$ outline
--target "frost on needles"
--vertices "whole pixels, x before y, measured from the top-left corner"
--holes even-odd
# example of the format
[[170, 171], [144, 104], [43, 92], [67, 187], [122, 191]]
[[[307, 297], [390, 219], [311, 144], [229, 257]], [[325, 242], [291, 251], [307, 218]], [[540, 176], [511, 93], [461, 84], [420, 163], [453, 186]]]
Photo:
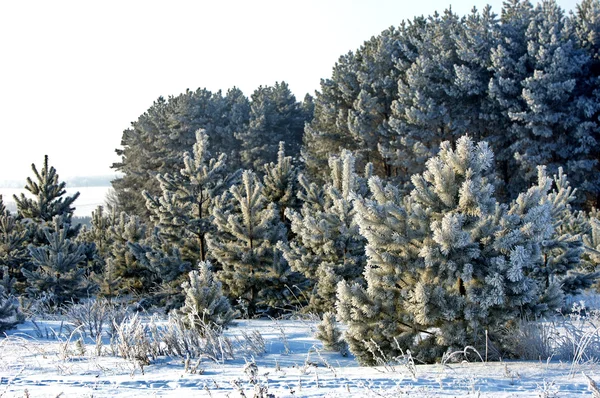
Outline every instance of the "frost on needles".
[[544, 256], [546, 242], [561, 238], [555, 236], [556, 225], [553, 216], [556, 206], [563, 206], [569, 195], [562, 195], [563, 201], [551, 200], [556, 193], [551, 191], [552, 179], [547, 176], [543, 167], [538, 168], [538, 183], [519, 195], [517, 200], [509, 204], [499, 203], [494, 194], [493, 154], [486, 142], [474, 143], [468, 136], [462, 136], [453, 149], [449, 142], [442, 142], [438, 156], [427, 160], [425, 172], [412, 176], [413, 189], [408, 196], [401, 196], [396, 186], [383, 183], [377, 176], [368, 180], [372, 198], [357, 197], [354, 202], [361, 234], [367, 239], [366, 253], [368, 258], [365, 274], [366, 285], [339, 283], [337, 309], [339, 318], [349, 326], [345, 336], [351, 350], [362, 363], [375, 364], [383, 353], [388, 359], [401, 355], [408, 349], [421, 361], [432, 361], [450, 350], [462, 350], [466, 346], [485, 347], [486, 331], [492, 343], [502, 350], [502, 334], [515, 318], [533, 319], [552, 312], [563, 303], [562, 281], [575, 267], [576, 262], [563, 262], [561, 267], [550, 267]]

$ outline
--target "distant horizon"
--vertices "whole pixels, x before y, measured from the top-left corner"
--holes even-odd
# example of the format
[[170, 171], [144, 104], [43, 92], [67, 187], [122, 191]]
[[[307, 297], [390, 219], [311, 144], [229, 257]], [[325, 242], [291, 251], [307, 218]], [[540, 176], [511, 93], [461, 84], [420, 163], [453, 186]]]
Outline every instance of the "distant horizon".
[[[106, 174], [99, 174], [81, 175], [64, 178], [64, 179], [60, 177], [60, 172], [59, 175], [59, 182], [65, 181], [67, 188], [90, 187], [107, 187], [112, 185], [111, 183], [114, 179], [119, 177], [122, 173]], [[34, 178], [33, 171], [31, 174], [23, 179], [18, 179], [14, 178], [8, 179], [0, 179], [0, 188], [20, 189], [24, 189], [27, 182], [27, 177]]]

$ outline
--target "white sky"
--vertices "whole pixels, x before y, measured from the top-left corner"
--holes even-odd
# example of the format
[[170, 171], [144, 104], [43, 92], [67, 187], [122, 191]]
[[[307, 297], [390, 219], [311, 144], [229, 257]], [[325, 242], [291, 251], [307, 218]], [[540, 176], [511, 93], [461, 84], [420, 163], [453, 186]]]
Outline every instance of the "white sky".
[[[22, 180], [31, 175], [31, 162], [40, 167], [46, 153], [62, 179], [74, 176], [113, 174], [110, 165], [118, 159], [113, 150], [120, 146], [121, 133], [161, 95], [165, 97], [201, 87], [214, 91], [238, 86], [248, 96], [260, 85], [271, 85], [278, 81], [286, 81], [299, 100], [318, 89], [320, 79], [331, 77], [331, 70], [338, 58], [388, 27], [417, 15], [429, 15], [450, 6], [460, 15], [466, 15], [474, 4], [479, 10], [489, 3], [496, 13], [500, 12], [502, 0], [425, 1], [397, 0], [275, 0], [117, 1], [5, 1], [0, 2], [0, 180]], [[574, 9], [576, 0], [559, 0], [559, 4], [566, 10]]]

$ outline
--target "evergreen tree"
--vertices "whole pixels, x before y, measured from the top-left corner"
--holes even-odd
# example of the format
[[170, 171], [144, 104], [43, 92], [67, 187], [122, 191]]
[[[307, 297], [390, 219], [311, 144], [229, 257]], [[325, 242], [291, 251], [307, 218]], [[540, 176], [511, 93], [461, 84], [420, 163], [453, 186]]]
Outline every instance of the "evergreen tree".
[[70, 207], [79, 196], [78, 192], [72, 196], [63, 197], [66, 192], [66, 182], [59, 182], [59, 177], [54, 167], [49, 166], [48, 161], [48, 156], [45, 155], [43, 168], [39, 172], [36, 166], [32, 163], [32, 170], [35, 176], [35, 181], [28, 177], [25, 189], [30, 192], [33, 198], [29, 198], [22, 194], [18, 197], [14, 195], [17, 206], [17, 210], [20, 217], [32, 220], [39, 223], [49, 223], [53, 221], [54, 217], [61, 216], [65, 218], [65, 222], [69, 223], [74, 211], [74, 207]]
[[305, 113], [285, 82], [276, 82], [274, 86], [259, 87], [251, 96], [250, 119], [247, 131], [236, 133], [236, 138], [241, 141], [242, 148], [240, 152], [243, 167], [259, 171], [263, 164], [275, 161], [278, 147], [280, 141], [285, 141], [292, 156], [297, 157], [300, 153], [300, 149], [305, 120]]
[[277, 163], [271, 163], [263, 165], [264, 173], [263, 181], [264, 189], [263, 193], [268, 201], [275, 204], [278, 208], [280, 220], [285, 223], [284, 213], [288, 208], [292, 209], [297, 208], [299, 203], [297, 195], [299, 189], [297, 180], [299, 169], [293, 164], [293, 160], [290, 156], [285, 156], [285, 144], [282, 140], [279, 144]]
[[208, 137], [203, 130], [197, 130], [196, 135], [196, 142], [193, 148], [193, 154], [184, 154], [184, 167], [175, 175], [166, 174], [157, 176], [162, 193], [160, 197], [153, 197], [149, 192], [145, 193], [147, 207], [151, 215], [151, 219], [159, 230], [160, 236], [167, 242], [180, 248], [184, 260], [193, 263], [207, 260], [206, 234], [213, 229], [211, 211], [214, 199], [220, 193], [227, 188], [230, 179], [236, 176], [226, 176], [226, 157], [223, 153], [217, 159], [211, 158], [208, 149]]
[[554, 234], [544, 242], [542, 250], [543, 258], [543, 266], [538, 268], [534, 273], [544, 286], [548, 287], [553, 282], [561, 286], [562, 291], [566, 294], [571, 295], [577, 294], [591, 286], [600, 274], [591, 269], [587, 269], [582, 257], [585, 251], [583, 238], [590, 222], [581, 218], [581, 212], [574, 212], [571, 205], [576, 199], [576, 190], [571, 187], [566, 175], [560, 167], [557, 175], [553, 176], [552, 183], [553, 189], [542, 202], [547, 202], [552, 207], [552, 218], [554, 222]]
[[491, 51], [490, 56], [492, 76], [489, 83], [489, 97], [499, 109], [499, 118], [495, 121], [500, 131], [504, 131], [504, 139], [497, 143], [493, 143], [497, 156], [499, 173], [506, 189], [505, 196], [515, 198], [527, 185], [521, 173], [514, 173], [518, 166], [514, 158], [515, 148], [513, 144], [523, 132], [521, 125], [513, 123], [510, 114], [522, 112], [526, 105], [522, 95], [522, 82], [532, 71], [527, 55], [527, 43], [525, 36], [531, 19], [534, 14], [532, 3], [515, 0], [511, 0], [504, 3], [501, 16], [501, 23], [498, 28], [499, 34], [499, 43]]
[[110, 211], [109, 214], [106, 214], [103, 206], [98, 206], [92, 213], [89, 226], [83, 226], [76, 238], [76, 241], [85, 244], [89, 247], [93, 247], [91, 263], [91, 271], [96, 274], [101, 273], [104, 268], [114, 240], [109, 229], [115, 224], [117, 217], [116, 211]]
[[[595, 211], [586, 218], [588, 225], [588, 230], [585, 231], [583, 238], [585, 252], [582, 258], [582, 267], [588, 272], [595, 272], [599, 271], [598, 266], [600, 263], [600, 223], [598, 215]], [[595, 286], [596, 291], [600, 290], [600, 284], [597, 279]]]
[[[235, 132], [243, 130], [248, 122], [249, 108], [248, 101], [239, 90], [234, 88], [223, 97], [222, 92], [213, 93], [205, 89], [190, 91], [165, 99], [161, 97], [122, 134], [121, 147], [115, 151], [122, 159], [111, 167], [124, 174], [113, 181], [113, 186], [122, 206], [120, 210], [146, 218], [148, 214], [142, 192], [147, 190], [153, 197], [161, 194], [160, 186], [156, 175], [175, 175], [184, 167], [182, 154], [190, 152], [196, 141], [196, 131], [203, 128], [215, 145], [222, 153], [233, 154], [232, 159], [236, 158], [239, 144], [234, 136]], [[233, 170], [238, 168], [232, 165]]]
[[94, 246], [94, 255], [92, 262], [90, 278], [97, 286], [97, 294], [110, 300], [119, 295], [122, 278], [116, 275], [115, 258], [112, 257], [113, 244], [115, 244], [115, 238], [112, 229], [118, 221], [119, 217], [114, 209], [107, 214], [102, 205], [92, 212], [91, 220], [89, 227], [84, 226], [78, 235], [76, 241]]
[[536, 175], [536, 165], [546, 164], [550, 173], [556, 173], [559, 167], [564, 167], [571, 179], [583, 192], [595, 199], [600, 191], [600, 178], [597, 172], [589, 173], [598, 169], [597, 138], [600, 131], [598, 123], [592, 116], [599, 114], [600, 106], [597, 102], [597, 97], [586, 88], [586, 67], [590, 61], [589, 55], [577, 48], [571, 23], [565, 17], [562, 10], [554, 1], [547, 1], [537, 5], [525, 35], [527, 43], [527, 60], [532, 70], [521, 82], [522, 90], [521, 95], [525, 104], [521, 111], [509, 113], [513, 122], [521, 127], [520, 133], [512, 144], [518, 164], [528, 182]]
[[426, 172], [412, 176], [414, 188], [408, 197], [402, 198], [395, 186], [383, 184], [377, 177], [369, 181], [373, 200], [358, 198], [355, 203], [360, 230], [367, 240], [368, 265], [365, 272], [366, 288], [342, 282], [338, 287], [338, 317], [348, 325], [346, 337], [352, 351], [362, 363], [374, 363], [380, 349], [388, 357], [399, 356], [402, 350], [410, 349], [413, 355], [423, 361], [432, 361], [448, 350], [462, 349], [465, 345], [484, 346], [486, 329], [497, 342], [504, 328], [517, 317], [535, 318], [551, 312], [562, 305], [564, 295], [560, 287], [562, 270], [548, 269], [548, 280], [540, 277], [539, 269], [544, 267], [543, 246], [554, 234], [553, 205], [548, 198], [552, 182], [541, 167], [537, 184], [522, 194], [509, 206], [501, 204], [494, 198], [492, 153], [486, 143], [475, 144], [467, 137], [461, 137], [453, 150], [448, 142], [442, 142], [438, 156], [428, 160]]
[[[0, 197], [0, 266], [2, 269], [2, 277], [11, 279], [17, 282], [15, 288], [20, 291], [24, 291], [24, 286], [25, 278], [21, 272], [21, 268], [31, 269], [31, 262], [27, 246], [27, 239], [30, 234], [25, 225], [21, 223], [5, 209], [1, 194]], [[12, 293], [11, 289], [7, 289], [6, 293]]]
[[190, 271], [188, 275], [188, 280], [181, 285], [185, 296], [185, 304], [177, 311], [177, 315], [183, 317], [185, 323], [188, 327], [202, 330], [206, 327], [213, 328], [221, 328], [227, 326], [234, 318], [236, 314], [232, 308], [228, 300], [223, 294], [221, 283], [214, 276], [211, 270], [210, 262], [201, 262], [196, 270]]
[[118, 297], [122, 293], [121, 288], [123, 281], [123, 277], [117, 276], [117, 272], [114, 258], [109, 257], [100, 273], [92, 273], [90, 277], [91, 281], [97, 286], [97, 295], [106, 298], [109, 302], [114, 298]]
[[18, 306], [15, 301], [16, 301], [13, 296], [6, 294], [4, 286], [0, 285], [0, 334], [22, 322], [23, 318], [18, 309]]
[[44, 292], [49, 294], [50, 301], [53, 306], [58, 307], [71, 300], [76, 301], [92, 293], [95, 287], [86, 278], [84, 246], [68, 239], [67, 234], [69, 227], [60, 217], [55, 217], [52, 228], [44, 231], [46, 239], [49, 243], [38, 247], [30, 245], [29, 249], [34, 267], [31, 271], [23, 268], [22, 272], [29, 282], [28, 290], [34, 297]]
[[[108, 281], [119, 279], [120, 283], [117, 286], [117, 295], [121, 293], [136, 294], [147, 294], [153, 285], [155, 279], [154, 274], [134, 253], [131, 246], [145, 243], [146, 235], [146, 225], [142, 222], [140, 217], [134, 216], [130, 216], [122, 211], [119, 216], [109, 228], [112, 243], [106, 261], [106, 266], [102, 278]], [[115, 292], [114, 286], [110, 288], [109, 292]]]
[[275, 206], [267, 203], [262, 187], [255, 174], [250, 171], [244, 171], [242, 178], [242, 182], [223, 194], [213, 209], [214, 222], [218, 231], [208, 237], [208, 245], [212, 255], [218, 262], [221, 268], [216, 275], [224, 285], [227, 293], [231, 299], [239, 299], [247, 305], [249, 316], [254, 316], [260, 308], [281, 309], [291, 301], [287, 286], [294, 286], [294, 275], [281, 255], [275, 248], [277, 241], [285, 241], [285, 228], [279, 220]]
[[[436, 154], [442, 141], [451, 140], [468, 132], [477, 138], [488, 137], [494, 142], [505, 134], [495, 130], [497, 115], [488, 96], [488, 86], [491, 76], [489, 69], [489, 54], [496, 41], [497, 20], [490, 7], [486, 7], [481, 14], [475, 8], [467, 18], [460, 18], [449, 9], [441, 15], [435, 14], [411, 34], [413, 47], [400, 50], [409, 61], [402, 64], [407, 68], [398, 83], [398, 94], [392, 106], [392, 116], [389, 123], [397, 137], [390, 146], [395, 152], [394, 164], [402, 172], [398, 179], [401, 183], [408, 181], [411, 175], [423, 171], [426, 159]], [[411, 60], [415, 51], [417, 56]]]
[[75, 208], [71, 206], [79, 196], [79, 191], [71, 196], [66, 196], [66, 182], [59, 182], [59, 177], [54, 167], [49, 166], [47, 154], [44, 158], [44, 164], [40, 172], [33, 163], [32, 170], [36, 180], [28, 177], [25, 189], [31, 193], [31, 198], [22, 193], [19, 197], [13, 194], [17, 207], [17, 215], [26, 226], [28, 233], [27, 242], [35, 245], [46, 244], [45, 235], [45, 229], [54, 227], [54, 218], [58, 216], [62, 218], [68, 228], [68, 239], [76, 236], [80, 227], [71, 225], [71, 221]]
[[[387, 123], [391, 114], [391, 105], [396, 96], [399, 76], [403, 73], [404, 67], [400, 66], [399, 51], [403, 45], [411, 47], [408, 40], [404, 40], [406, 33], [414, 28], [412, 24], [404, 24], [399, 28], [390, 28], [368, 41], [355, 52], [350, 52], [340, 57], [333, 68], [332, 77], [321, 80], [321, 87], [314, 100], [314, 118], [305, 127], [302, 155], [306, 162], [307, 171], [311, 176], [320, 180], [327, 180], [327, 164], [329, 157], [339, 153], [342, 148], [360, 152], [360, 162], [372, 162], [378, 172], [390, 176], [395, 173], [385, 156], [381, 156], [380, 145], [387, 148], [390, 140]], [[418, 26], [422, 22], [417, 19], [413, 24]]]
[[[355, 172], [355, 159], [349, 151], [343, 151], [341, 155], [330, 158], [331, 180], [324, 188], [323, 201], [306, 201], [300, 211], [290, 209], [286, 210], [286, 216], [291, 222], [291, 229], [296, 238], [287, 245], [284, 241], [278, 245], [293, 270], [303, 274], [308, 281], [302, 294], [309, 298], [308, 309], [320, 313], [326, 312], [335, 304], [336, 286], [339, 281], [360, 282], [365, 264], [364, 239], [359, 233], [358, 226], [355, 221], [355, 211], [350, 198], [356, 193], [363, 193], [364, 184]], [[313, 190], [313, 196], [319, 197], [314, 186], [309, 186], [304, 189]], [[308, 198], [310, 190], [303, 195]]]
[[[598, 116], [600, 116], [600, 67], [600, 18], [600, 2], [596, 0], [584, 0], [576, 6], [576, 13], [571, 18], [577, 47], [587, 55], [587, 61], [584, 67], [583, 78], [578, 84], [578, 90], [581, 94], [579, 105], [580, 112], [585, 114], [587, 121], [577, 126], [577, 130], [592, 131], [596, 134], [591, 134], [593, 140], [589, 143], [590, 153], [585, 157], [593, 160], [598, 147], [594, 142], [598, 143], [597, 124]], [[600, 194], [593, 194], [599, 190], [593, 179], [598, 173], [586, 173], [582, 170], [580, 171], [585, 177], [585, 181], [581, 182], [577, 181], [579, 189], [586, 195], [582, 199], [586, 200], [587, 207], [600, 207]], [[598, 170], [599, 166], [596, 162], [594, 170]]]
[[326, 350], [340, 352], [343, 356], [347, 355], [347, 345], [343, 340], [343, 336], [336, 322], [335, 314], [331, 312], [327, 312], [323, 314], [323, 319], [317, 326], [317, 330], [314, 336], [323, 343], [323, 348]]
[[227, 155], [227, 160], [226, 165], [228, 173], [234, 173], [242, 167], [241, 153], [242, 144], [236, 137], [236, 133], [246, 131], [248, 127], [250, 119], [251, 106], [250, 101], [239, 88], [235, 87], [227, 91], [223, 101], [223, 106], [220, 117], [220, 125], [215, 128], [215, 134], [207, 133], [210, 139], [212, 151], [217, 159], [222, 154]]
[[164, 307], [168, 310], [180, 307], [185, 299], [180, 287], [187, 274], [191, 269], [191, 264], [183, 259], [180, 250], [176, 247], [165, 241], [160, 235], [159, 230], [155, 228], [151, 235], [145, 240], [135, 243], [128, 243], [127, 246], [129, 251], [134, 257], [144, 271], [143, 288], [147, 298], [154, 304]]

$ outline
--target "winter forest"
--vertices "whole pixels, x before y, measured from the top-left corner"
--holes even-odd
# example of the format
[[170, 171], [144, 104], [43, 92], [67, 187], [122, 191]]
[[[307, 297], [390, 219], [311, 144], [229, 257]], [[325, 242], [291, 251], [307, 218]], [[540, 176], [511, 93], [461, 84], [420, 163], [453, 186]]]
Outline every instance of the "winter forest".
[[33, 167], [25, 186], [32, 196], [15, 197], [18, 211], [11, 213], [0, 204], [0, 332], [14, 328], [31, 313], [65, 314], [92, 301], [163, 314], [199, 339], [222, 332], [235, 320], [310, 314], [318, 317], [317, 337], [326, 349], [353, 356], [360, 365], [381, 365], [383, 359], [411, 357], [416, 363], [432, 364], [468, 346], [492, 359], [523, 357], [513, 338], [524, 320], [540, 320], [568, 310], [568, 297], [598, 290], [600, 255], [600, 16], [599, 0], [584, 0], [567, 15], [551, 0], [533, 4], [526, 1], [508, 0], [497, 14], [487, 7], [464, 16], [448, 11], [403, 22], [364, 42], [362, 47], [341, 56], [316, 93], [297, 100], [284, 81], [258, 88], [248, 97], [235, 87], [223, 92], [200, 89], [158, 99], [124, 131], [113, 169], [120, 174], [105, 205], [94, 212], [89, 226], [75, 225], [72, 219], [78, 195], [65, 196], [65, 186], [48, 157]]

